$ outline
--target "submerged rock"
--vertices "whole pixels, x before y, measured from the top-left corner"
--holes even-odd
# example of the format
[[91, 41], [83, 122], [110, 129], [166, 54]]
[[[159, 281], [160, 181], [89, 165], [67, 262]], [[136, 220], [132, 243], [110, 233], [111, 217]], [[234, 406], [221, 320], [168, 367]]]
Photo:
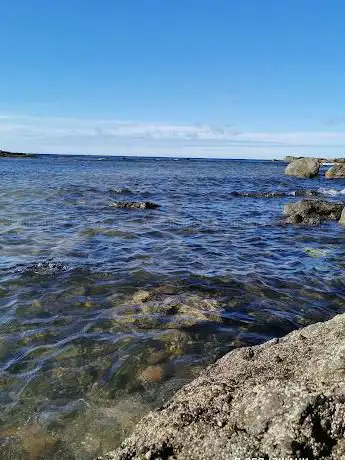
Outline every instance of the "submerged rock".
[[290, 176], [294, 176], [304, 178], [312, 178], [318, 175], [320, 167], [320, 163], [318, 159], [312, 158], [303, 158], [292, 161], [285, 169], [285, 174]]
[[141, 290], [140, 290], [133, 295], [133, 301], [136, 303], [140, 303], [145, 302], [151, 298], [151, 294], [149, 291]]
[[160, 365], [151, 365], [146, 368], [142, 371], [140, 373], [138, 377], [142, 382], [159, 382], [163, 379], [164, 375], [164, 370], [162, 366]]
[[323, 221], [328, 220], [339, 220], [343, 209], [345, 205], [345, 203], [330, 202], [325, 200], [309, 200], [302, 200], [295, 203], [291, 203], [284, 206], [285, 222], [293, 224], [305, 224], [312, 225], [319, 224]]
[[328, 169], [325, 174], [325, 177], [330, 179], [339, 178], [345, 178], [345, 164], [343, 163], [337, 163]]
[[233, 350], [203, 372], [199, 377], [176, 393], [171, 400], [162, 407], [142, 419], [131, 436], [123, 442], [119, 449], [98, 459], [107, 460], [137, 460], [149, 457], [157, 459], [192, 460], [223, 460], [239, 458], [268, 458], [283, 457], [336, 460], [345, 457], [345, 376], [344, 357], [345, 313], [325, 323], [319, 323], [291, 333], [280, 340], [274, 339], [262, 345]]
[[328, 253], [329, 252], [325, 249], [311, 248], [306, 248], [305, 251], [305, 253], [314, 258], [317, 258], [326, 256]]
[[114, 202], [109, 205], [112, 207], [120, 208], [139, 209], [155, 209], [159, 207], [159, 205], [153, 202], [148, 201], [142, 202], [141, 202], [119, 201], [118, 202]]
[[109, 311], [109, 315], [116, 324], [123, 328], [129, 327], [138, 331], [146, 329], [173, 329], [177, 330], [186, 329], [193, 327], [201, 327], [206, 324], [211, 326], [223, 323], [225, 311], [223, 303], [220, 299], [188, 293], [172, 293], [172, 290], [163, 286], [149, 291], [139, 291], [129, 300], [128, 305], [113, 309]]

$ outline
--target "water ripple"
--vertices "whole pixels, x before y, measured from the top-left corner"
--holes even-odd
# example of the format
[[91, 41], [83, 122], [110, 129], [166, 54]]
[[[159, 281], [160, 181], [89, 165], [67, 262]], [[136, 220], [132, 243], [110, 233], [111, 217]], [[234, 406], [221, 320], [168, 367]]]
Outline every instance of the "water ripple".
[[[1, 248], [0, 325], [0, 405], [1, 409], [0, 456], [5, 459], [15, 458], [68, 459], [87, 460], [115, 447], [140, 416], [159, 404], [182, 385], [197, 375], [201, 368], [232, 348], [257, 343], [344, 311], [345, 297], [344, 230], [335, 223], [307, 229], [281, 225], [280, 219], [283, 205], [302, 196], [326, 196], [332, 200], [343, 194], [345, 184], [341, 180], [329, 188], [323, 177], [301, 181], [283, 175], [283, 164], [270, 162], [215, 161], [198, 160], [105, 159], [47, 156], [31, 161], [1, 162], [0, 219]], [[108, 202], [121, 197], [125, 199], [158, 202], [161, 206], [159, 212], [130, 212], [108, 207]]]

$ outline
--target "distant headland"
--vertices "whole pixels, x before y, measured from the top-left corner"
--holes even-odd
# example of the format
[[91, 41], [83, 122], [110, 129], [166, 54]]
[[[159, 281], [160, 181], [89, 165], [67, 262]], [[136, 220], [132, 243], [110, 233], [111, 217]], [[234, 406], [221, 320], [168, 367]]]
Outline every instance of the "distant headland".
[[11, 158], [36, 158], [36, 156], [37, 155], [33, 154], [18, 152], [11, 152], [3, 150], [0, 149], [0, 157]]

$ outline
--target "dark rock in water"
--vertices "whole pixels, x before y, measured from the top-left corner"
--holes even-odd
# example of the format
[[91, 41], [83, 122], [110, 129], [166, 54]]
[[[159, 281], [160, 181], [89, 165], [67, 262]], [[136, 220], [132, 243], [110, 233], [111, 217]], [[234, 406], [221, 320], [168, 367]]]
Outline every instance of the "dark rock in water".
[[283, 197], [288, 195], [288, 192], [275, 191], [263, 192], [240, 192], [234, 191], [230, 193], [232, 196], [237, 197], [259, 198], [268, 198]]
[[291, 203], [284, 206], [285, 222], [293, 224], [309, 224], [307, 225], [319, 224], [323, 221], [328, 220], [339, 220], [343, 209], [345, 205], [345, 203], [330, 202], [325, 200], [302, 200], [295, 203]]
[[155, 209], [159, 207], [159, 205], [155, 203], [147, 201], [145, 202], [138, 202], [122, 201], [118, 201], [120, 202], [115, 202], [110, 204], [110, 206], [118, 208], [139, 209]]
[[290, 176], [294, 176], [302, 178], [312, 178], [318, 175], [320, 167], [320, 163], [318, 159], [312, 158], [301, 158], [303, 159], [298, 159], [291, 162], [285, 169], [285, 174]]
[[318, 190], [314, 190], [310, 189], [312, 190], [297, 190], [291, 193], [291, 195], [296, 196], [318, 196], [321, 194]]
[[62, 271], [66, 271], [68, 269], [67, 268], [64, 264], [55, 262], [41, 262], [39, 263], [33, 264], [28, 267], [27, 266], [26, 272], [27, 272], [32, 275], [52, 275]]
[[328, 322], [315, 324], [290, 334], [280, 340], [274, 339], [262, 345], [237, 349], [224, 356], [192, 382], [184, 387], [165, 405], [142, 419], [131, 436], [123, 442], [119, 449], [100, 458], [104, 460], [164, 459], [187, 460], [221, 460], [253, 458], [300, 458], [337, 460], [345, 458], [345, 378], [344, 355], [345, 314], [337, 316]]
[[328, 169], [325, 174], [325, 177], [330, 179], [341, 178], [345, 178], [345, 164], [343, 163], [337, 163]]

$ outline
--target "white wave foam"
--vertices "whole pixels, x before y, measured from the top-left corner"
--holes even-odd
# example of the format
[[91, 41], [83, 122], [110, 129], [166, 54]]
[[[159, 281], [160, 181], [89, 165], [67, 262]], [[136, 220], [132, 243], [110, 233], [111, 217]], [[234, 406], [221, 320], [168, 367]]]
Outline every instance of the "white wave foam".
[[323, 194], [333, 196], [340, 195], [344, 195], [345, 193], [345, 189], [339, 190], [334, 189], [330, 188], [322, 188], [318, 189], [318, 191]]

